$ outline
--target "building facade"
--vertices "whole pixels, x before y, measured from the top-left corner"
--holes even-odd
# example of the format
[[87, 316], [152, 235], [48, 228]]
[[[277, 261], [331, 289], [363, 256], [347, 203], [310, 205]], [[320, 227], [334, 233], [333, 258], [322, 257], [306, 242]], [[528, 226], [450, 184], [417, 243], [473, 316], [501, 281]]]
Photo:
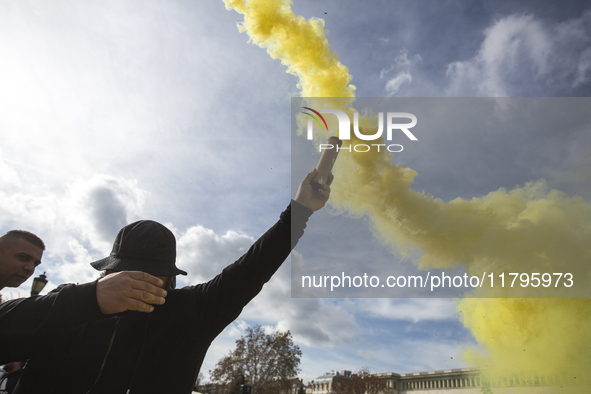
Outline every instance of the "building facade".
[[329, 394], [332, 390], [334, 382], [340, 379], [345, 379], [351, 377], [351, 371], [342, 370], [344, 371], [336, 371], [327, 372], [313, 380], [309, 383], [306, 389], [306, 394]]
[[[478, 370], [473, 368], [443, 370], [397, 374], [392, 372], [374, 374], [373, 376], [384, 380], [384, 394], [480, 394], [488, 392], [495, 394], [533, 394], [578, 393], [571, 377], [555, 375], [551, 376], [534, 374], [509, 376], [501, 379], [493, 379], [489, 378]], [[350, 377], [351, 371], [331, 371], [315, 379], [308, 384], [306, 394], [335, 394], [332, 390], [335, 380]], [[579, 383], [586, 378], [580, 376]]]

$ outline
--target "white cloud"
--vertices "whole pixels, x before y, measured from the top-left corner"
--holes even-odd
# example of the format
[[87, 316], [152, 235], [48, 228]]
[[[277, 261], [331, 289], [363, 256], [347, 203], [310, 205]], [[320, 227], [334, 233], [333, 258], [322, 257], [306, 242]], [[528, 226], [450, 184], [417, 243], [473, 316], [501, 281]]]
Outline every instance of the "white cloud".
[[391, 320], [399, 320], [410, 321], [415, 323], [423, 321], [452, 320], [456, 320], [456, 310], [453, 300], [449, 299], [356, 299], [354, 304], [350, 302], [347, 307], [353, 312], [372, 314], [379, 318]]
[[60, 278], [62, 282], [69, 283], [84, 283], [89, 282], [97, 278], [97, 271], [92, 268], [89, 263], [94, 260], [87, 249], [75, 238], [70, 235], [67, 245], [70, 253], [65, 258], [53, 265], [47, 267], [48, 275], [53, 278]]
[[213, 230], [197, 225], [190, 228], [177, 239], [177, 266], [188, 273], [187, 278], [179, 277], [178, 279], [184, 283], [189, 284], [193, 284], [205, 282], [211, 279], [221, 272], [223, 268], [232, 263], [245, 253], [254, 241], [252, 237], [232, 231], [228, 231], [222, 235], [218, 235]]
[[411, 66], [417, 63], [421, 63], [422, 61], [422, 57], [418, 54], [416, 54], [411, 58], [408, 57], [408, 50], [404, 49], [403, 49], [395, 59], [395, 64], [399, 66], [407, 66], [405, 67]]
[[137, 186], [137, 181], [102, 174], [98, 174], [88, 180], [74, 183], [68, 190], [69, 208], [70, 212], [66, 219], [68, 223], [79, 230], [82, 235], [87, 238], [95, 249], [107, 251], [119, 230], [128, 223], [139, 220], [142, 215], [143, 207], [147, 193]]
[[246, 329], [247, 328], [249, 327], [248, 323], [241, 319], [237, 319], [229, 325], [225, 331], [225, 335], [230, 336], [228, 337], [236, 338], [242, 335]]
[[546, 91], [549, 86], [561, 89], [571, 89], [589, 81], [589, 71], [591, 63], [591, 11], [579, 17], [554, 26], [547, 26], [530, 15], [509, 15], [496, 21], [484, 31], [484, 39], [475, 57], [465, 61], [457, 61], [448, 65], [447, 72], [449, 83], [447, 94], [454, 96], [471, 95], [495, 97], [521, 95], [525, 92], [532, 94]]
[[402, 49], [396, 57], [393, 63], [389, 68], [380, 70], [380, 79], [383, 79], [388, 74], [394, 70], [398, 71], [395, 77], [389, 79], [385, 86], [384, 90], [388, 96], [392, 96], [398, 92], [402, 84], [412, 82], [412, 77], [410, 70], [417, 64], [422, 63], [422, 58], [418, 53], [409, 58], [407, 49]]
[[[85, 180], [79, 180], [69, 185], [47, 185], [44, 175], [36, 172], [28, 172], [19, 166], [11, 166], [5, 162], [1, 164], [17, 179], [23, 179], [20, 183], [0, 184], [0, 221], [5, 231], [16, 228], [24, 229], [34, 232], [44, 240], [47, 248], [38, 271], [46, 271], [52, 283], [74, 282], [81, 283], [94, 279], [97, 274], [88, 264], [95, 259], [103, 257], [110, 252], [112, 243], [119, 229], [130, 221], [136, 220], [142, 215], [146, 192], [139, 188], [134, 180], [100, 174]], [[24, 289], [29, 285], [23, 283]], [[46, 291], [52, 288], [48, 285]]]
[[398, 91], [400, 87], [403, 83], [408, 82], [408, 83], [412, 82], [412, 75], [408, 72], [401, 72], [393, 78], [388, 81], [385, 87], [385, 90], [388, 96], [392, 96]]
[[9, 187], [17, 188], [22, 186], [20, 179], [16, 171], [12, 167], [5, 163], [2, 155], [2, 151], [0, 147], [0, 184], [3, 185], [3, 189], [5, 190]]

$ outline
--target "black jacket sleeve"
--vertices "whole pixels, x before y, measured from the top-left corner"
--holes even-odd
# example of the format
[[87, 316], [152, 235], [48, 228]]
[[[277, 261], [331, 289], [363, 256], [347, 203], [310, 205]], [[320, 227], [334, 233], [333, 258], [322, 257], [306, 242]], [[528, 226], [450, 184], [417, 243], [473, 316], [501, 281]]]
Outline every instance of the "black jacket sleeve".
[[255, 242], [246, 253], [235, 262], [227, 267], [217, 276], [205, 284], [194, 287], [199, 301], [198, 309], [200, 318], [209, 320], [207, 325], [212, 328], [212, 335], [217, 335], [221, 330], [241, 313], [243, 307], [259, 293], [264, 285], [272, 276], [282, 264], [303, 234], [308, 218], [314, 212], [292, 200], [290, 205], [280, 216], [280, 220]]
[[60, 289], [47, 295], [13, 300], [0, 304], [0, 365], [8, 362], [27, 359], [39, 344], [53, 339], [64, 333], [77, 328], [85, 324], [94, 317], [102, 316], [96, 298], [96, 282], [79, 285], [63, 285]]

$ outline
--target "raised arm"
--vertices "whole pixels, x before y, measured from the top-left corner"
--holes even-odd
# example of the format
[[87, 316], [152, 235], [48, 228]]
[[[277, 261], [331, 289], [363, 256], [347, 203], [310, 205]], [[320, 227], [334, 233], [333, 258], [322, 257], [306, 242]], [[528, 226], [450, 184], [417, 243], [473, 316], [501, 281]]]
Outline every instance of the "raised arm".
[[314, 211], [323, 207], [331, 194], [329, 184], [314, 185], [312, 180], [317, 170], [313, 170], [305, 177], [296, 193], [296, 197], [281, 215], [277, 223], [273, 226], [252, 245], [249, 250], [234, 263], [228, 266], [217, 276], [208, 283], [194, 287], [192, 291], [196, 293], [198, 305], [196, 307], [200, 319], [207, 319], [214, 335], [238, 316], [246, 304], [260, 292], [263, 286], [272, 276], [288, 256], [303, 234], [308, 219]]

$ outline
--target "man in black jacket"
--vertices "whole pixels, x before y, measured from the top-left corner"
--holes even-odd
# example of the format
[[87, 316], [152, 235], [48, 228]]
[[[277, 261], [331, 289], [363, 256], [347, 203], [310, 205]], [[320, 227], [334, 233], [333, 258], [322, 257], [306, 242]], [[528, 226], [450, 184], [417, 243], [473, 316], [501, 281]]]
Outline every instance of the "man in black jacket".
[[[0, 362], [26, 358], [30, 359], [14, 394], [69, 394], [90, 393], [121, 394], [132, 393], [183, 394], [190, 393], [208, 348], [215, 337], [241, 313], [243, 307], [260, 292], [263, 286], [280, 266], [303, 233], [308, 217], [326, 204], [330, 191], [329, 185], [313, 186], [316, 169], [306, 176], [299, 188], [295, 199], [281, 215], [279, 221], [254, 243], [246, 253], [209, 282], [161, 293], [165, 298], [146, 291], [146, 313], [127, 310], [116, 303], [104, 302], [98, 294], [108, 281], [137, 270], [159, 278], [161, 287], [177, 274], [184, 274], [175, 265], [175, 237], [163, 226], [153, 221], [140, 221], [124, 227], [118, 234], [110, 256], [91, 264], [96, 268], [114, 272], [96, 282], [78, 286], [67, 285], [44, 297], [11, 301], [0, 306]], [[18, 314], [31, 313], [27, 322], [19, 321]]]

